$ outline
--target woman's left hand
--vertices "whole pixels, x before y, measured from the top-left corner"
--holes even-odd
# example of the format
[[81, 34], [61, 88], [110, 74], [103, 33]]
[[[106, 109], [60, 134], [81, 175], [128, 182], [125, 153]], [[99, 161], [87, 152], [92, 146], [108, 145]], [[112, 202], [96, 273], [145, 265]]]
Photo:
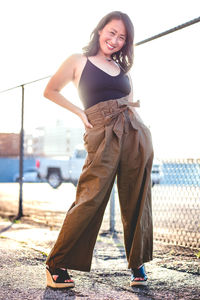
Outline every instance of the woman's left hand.
[[79, 115], [79, 116], [83, 122], [86, 129], [87, 128], [93, 128], [93, 126], [88, 120], [87, 116], [83, 110]]

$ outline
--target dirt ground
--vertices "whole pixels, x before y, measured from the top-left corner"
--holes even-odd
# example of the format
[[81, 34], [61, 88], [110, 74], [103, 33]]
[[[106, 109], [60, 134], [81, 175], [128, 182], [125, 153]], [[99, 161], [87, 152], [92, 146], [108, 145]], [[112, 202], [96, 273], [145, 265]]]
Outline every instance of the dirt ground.
[[25, 216], [19, 222], [11, 223], [12, 215], [15, 216], [18, 208], [18, 184], [1, 184], [0, 201], [0, 247], [0, 300], [17, 300], [21, 299], [34, 300], [40, 299], [45, 300], [91, 299], [100, 300], [156, 299], [191, 299], [200, 300], [200, 267], [199, 250], [161, 243], [156, 239], [156, 235], [154, 230], [154, 260], [145, 264], [148, 277], [148, 286], [144, 288], [131, 288], [129, 284], [130, 280], [130, 272], [127, 268], [127, 263], [123, 243], [122, 227], [117, 205], [116, 204], [115, 234], [111, 234], [108, 230], [109, 226], [109, 205], [106, 211], [104, 220], [95, 246], [91, 272], [81, 272], [70, 270], [76, 284], [75, 289], [54, 290], [45, 286], [45, 260], [56, 239], [67, 210], [75, 196], [75, 189], [69, 184], [63, 185], [57, 190], [53, 190], [47, 185], [28, 184], [24, 186], [24, 210]]
[[127, 269], [127, 265], [125, 253], [123, 245], [123, 236], [119, 233], [114, 235], [102, 230], [98, 237], [94, 252], [91, 272], [82, 272], [70, 270], [70, 273], [74, 278], [76, 285], [74, 289], [54, 290], [45, 286], [45, 259], [55, 240], [58, 233], [58, 228], [50, 228], [41, 224], [36, 223], [29, 219], [25, 218], [18, 223], [11, 224], [8, 219], [0, 218], [0, 228], [1, 232], [0, 239], [0, 300], [37, 299], [51, 299], [55, 300], [78, 299], [115, 300], [120, 299], [126, 300], [131, 299], [185, 299], [200, 299], [200, 261], [197, 256], [198, 250], [162, 244], [158, 242], [154, 241], [154, 260], [145, 264], [148, 276], [148, 286], [143, 288], [132, 288], [129, 286], [130, 276], [130, 270]]

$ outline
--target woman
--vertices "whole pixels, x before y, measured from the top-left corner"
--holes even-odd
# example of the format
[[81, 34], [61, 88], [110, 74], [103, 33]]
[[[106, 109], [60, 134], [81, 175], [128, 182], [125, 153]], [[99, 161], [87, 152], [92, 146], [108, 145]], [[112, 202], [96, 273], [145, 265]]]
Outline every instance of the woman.
[[[68, 274], [67, 269], [71, 269], [83, 271], [90, 271], [93, 251], [104, 213], [116, 175], [124, 233], [124, 239], [128, 265], [132, 273], [130, 285], [146, 285], [147, 281], [144, 264], [152, 259], [152, 224], [151, 201], [151, 181], [150, 177], [153, 157], [153, 152], [150, 131], [143, 123], [136, 112], [134, 107], [139, 106], [139, 102], [133, 102], [133, 96], [129, 71], [133, 63], [133, 46], [134, 30], [130, 18], [124, 13], [116, 11], [108, 14], [102, 19], [92, 33], [90, 42], [87, 47], [83, 48], [83, 54], [75, 54], [69, 57], [50, 80], [44, 92], [44, 96], [59, 105], [71, 111], [80, 117], [85, 127], [84, 144], [88, 154], [79, 179], [76, 195], [76, 199], [68, 211], [57, 240], [47, 259], [47, 285], [55, 288], [74, 287], [74, 282]], [[61, 95], [60, 91], [69, 81], [73, 81], [78, 90], [84, 109], [77, 107]]]

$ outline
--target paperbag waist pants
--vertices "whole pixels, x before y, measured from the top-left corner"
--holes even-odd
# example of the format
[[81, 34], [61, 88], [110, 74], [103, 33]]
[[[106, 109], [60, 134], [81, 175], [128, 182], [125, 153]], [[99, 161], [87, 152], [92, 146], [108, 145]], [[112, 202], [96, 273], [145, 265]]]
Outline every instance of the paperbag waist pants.
[[136, 104], [132, 102], [128, 102], [127, 97], [123, 98], [105, 101], [92, 106], [85, 110], [87, 117], [93, 128], [86, 128], [83, 138], [85, 147], [88, 153], [77, 185], [76, 198], [67, 213], [57, 240], [48, 257], [46, 263], [53, 270], [60, 267], [83, 271], [90, 271], [92, 259], [93, 251], [97, 237], [102, 221], [105, 209], [108, 202], [114, 181], [117, 174], [117, 183], [120, 205], [122, 222], [124, 231], [124, 242], [128, 264], [128, 268], [135, 268], [148, 261], [152, 260], [153, 240], [151, 194], [151, 170], [153, 158], [153, 150], [150, 130], [136, 117], [130, 107]]

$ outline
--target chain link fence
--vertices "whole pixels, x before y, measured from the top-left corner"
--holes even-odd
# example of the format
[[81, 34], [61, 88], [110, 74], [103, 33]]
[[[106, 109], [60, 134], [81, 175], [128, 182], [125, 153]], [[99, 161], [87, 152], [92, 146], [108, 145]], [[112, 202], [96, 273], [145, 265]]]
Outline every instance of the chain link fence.
[[[152, 188], [152, 205], [154, 232], [154, 240], [170, 244], [194, 248], [200, 248], [200, 217], [199, 219], [200, 211], [200, 163], [199, 159], [182, 160], [181, 161], [175, 160], [160, 160], [160, 169], [162, 173], [160, 176], [160, 183], [155, 184]], [[115, 185], [115, 230], [118, 232], [123, 232], [121, 221], [120, 209], [117, 191], [117, 187]], [[104, 221], [106, 224], [104, 231], [109, 225], [110, 213], [108, 208]]]
[[160, 240], [164, 242], [176, 244], [183, 246], [195, 247], [200, 248], [200, 221], [199, 217], [200, 213], [200, 159], [184, 159], [178, 160], [163, 161], [163, 171], [164, 175], [159, 186], [157, 186], [153, 190], [153, 203], [154, 225], [155, 229], [154, 234], [155, 239]]

